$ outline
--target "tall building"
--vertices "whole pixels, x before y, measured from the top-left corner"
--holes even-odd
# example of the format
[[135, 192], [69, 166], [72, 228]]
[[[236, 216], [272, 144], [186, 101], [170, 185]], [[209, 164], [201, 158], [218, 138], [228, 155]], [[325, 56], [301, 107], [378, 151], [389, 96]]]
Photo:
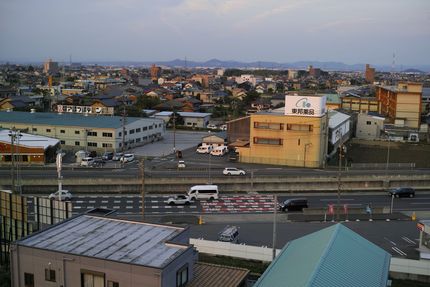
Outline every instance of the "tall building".
[[55, 62], [51, 60], [53, 59], [48, 59], [48, 60], [44, 62], [44, 73], [50, 74], [54, 74], [58, 72], [59, 71], [59, 67], [58, 62]]
[[312, 167], [316, 168], [324, 166], [327, 152], [328, 126], [328, 115], [326, 111], [326, 97], [313, 95], [287, 95], [285, 99], [285, 110], [281, 109], [268, 112], [259, 112], [251, 115], [250, 122], [250, 131], [249, 146], [239, 147], [238, 148], [240, 162], [282, 165], [305, 167]]
[[366, 64], [365, 71], [365, 78], [366, 82], [371, 83], [373, 83], [375, 80], [375, 68], [371, 68], [369, 64]]
[[161, 75], [161, 68], [157, 66], [154, 65], [156, 64], [153, 64], [150, 69], [151, 80], [153, 81], [157, 81], [158, 79]]
[[423, 86], [421, 83], [399, 82], [397, 86], [376, 86], [376, 96], [380, 103], [380, 113], [388, 117], [390, 123], [392, 123], [398, 126], [413, 128], [418, 129], [420, 126], [420, 117], [421, 111]]

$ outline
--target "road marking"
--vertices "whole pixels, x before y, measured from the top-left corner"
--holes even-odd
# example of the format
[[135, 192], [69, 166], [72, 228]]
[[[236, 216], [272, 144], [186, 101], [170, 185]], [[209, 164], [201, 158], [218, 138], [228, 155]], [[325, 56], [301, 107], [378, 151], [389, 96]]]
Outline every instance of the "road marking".
[[132, 209], [134, 207], [132, 206], [126, 206], [126, 209]]
[[109, 207], [105, 206], [100, 206], [100, 208], [107, 209]]
[[75, 201], [75, 203], [79, 204], [83, 203], [83, 201]]
[[384, 239], [388, 241], [392, 244], [396, 246], [396, 243], [395, 243], [387, 238], [388, 237], [384, 237]]
[[418, 202], [416, 203], [412, 202], [409, 204], [414, 205], [429, 205], [429, 203], [427, 202]]
[[91, 200], [87, 202], [90, 203], [94, 204], [95, 202], [95, 200]]
[[102, 200], [101, 203], [108, 203], [110, 202], [106, 200]]
[[407, 254], [398, 248], [396, 247], [392, 247], [392, 251], [393, 250], [402, 256], [406, 256]]
[[133, 201], [131, 200], [127, 200], [126, 203], [133, 203]]
[[120, 206], [113, 206], [113, 209], [120, 209]]
[[81, 209], [81, 206], [73, 206], [74, 209]]
[[114, 203], [121, 203], [121, 201], [119, 200], [114, 200]]
[[404, 239], [403, 240], [409, 243], [416, 245], [416, 242], [415, 242], [407, 237], [405, 236], [404, 236], [400, 238]]
[[[341, 198], [340, 201], [353, 201], [356, 199]], [[334, 199], [335, 198], [331, 199], [320, 199], [320, 201], [333, 201]]]

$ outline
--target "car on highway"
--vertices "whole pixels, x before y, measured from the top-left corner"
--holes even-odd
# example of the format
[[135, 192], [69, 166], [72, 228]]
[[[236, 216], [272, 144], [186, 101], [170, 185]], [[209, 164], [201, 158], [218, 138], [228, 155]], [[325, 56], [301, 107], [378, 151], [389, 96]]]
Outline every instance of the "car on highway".
[[293, 199], [288, 199], [278, 205], [280, 211], [303, 211], [304, 208], [308, 208], [308, 200], [305, 198], [291, 198]]
[[106, 152], [102, 155], [102, 159], [105, 160], [112, 160], [114, 155], [114, 153], [112, 152]]
[[186, 166], [185, 161], [183, 160], [179, 160], [177, 166], [179, 168], [185, 168]]
[[51, 193], [48, 198], [52, 200], [57, 200], [64, 201], [62, 200], [69, 201], [72, 199], [72, 195], [69, 191], [65, 190], [60, 190], [54, 193]]
[[99, 158], [94, 158], [94, 159], [91, 165], [93, 167], [101, 167], [105, 164], [105, 160], [102, 158], [101, 158], [97, 157]]
[[81, 166], [89, 167], [93, 165], [94, 161], [94, 158], [92, 157], [84, 157], [86, 158], [82, 158], [80, 165]]
[[407, 187], [401, 187], [393, 189], [392, 189], [388, 191], [388, 192], [390, 196], [399, 197], [411, 197], [411, 198], [415, 196], [415, 191], [413, 188]]
[[239, 243], [239, 232], [238, 227], [234, 226], [227, 226], [219, 233], [218, 237], [218, 241], [235, 243]]
[[190, 198], [188, 195], [176, 195], [172, 197], [169, 197], [165, 202], [166, 204], [171, 205], [188, 205], [191, 203], [191, 199]]
[[135, 157], [134, 154], [125, 154], [121, 157], [120, 161], [124, 163], [130, 162], [134, 161]]
[[119, 161], [122, 157], [124, 154], [122, 153], [115, 153], [113, 157], [112, 158], [113, 161]]
[[230, 167], [226, 167], [228, 168], [224, 168], [223, 173], [225, 175], [244, 175], [247, 173], [244, 170], [236, 168]]

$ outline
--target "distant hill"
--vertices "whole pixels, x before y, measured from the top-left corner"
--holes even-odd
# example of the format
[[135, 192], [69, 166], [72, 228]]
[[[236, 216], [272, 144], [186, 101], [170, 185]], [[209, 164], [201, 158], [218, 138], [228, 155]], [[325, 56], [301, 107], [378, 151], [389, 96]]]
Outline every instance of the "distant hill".
[[402, 72], [407, 73], [412, 73], [422, 74], [426, 73], [422, 71], [417, 69], [410, 68], [410, 69], [403, 70]]

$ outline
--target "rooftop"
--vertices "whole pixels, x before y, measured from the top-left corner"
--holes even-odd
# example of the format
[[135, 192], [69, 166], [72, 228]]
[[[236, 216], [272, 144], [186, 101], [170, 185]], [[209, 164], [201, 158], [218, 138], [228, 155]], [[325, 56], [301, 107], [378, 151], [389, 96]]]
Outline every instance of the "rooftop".
[[[191, 112], [178, 112], [179, 115], [183, 117], [190, 117], [203, 118], [211, 115], [211, 113], [207, 113]], [[163, 111], [154, 115], [155, 117], [160, 116], [171, 116], [172, 114], [172, 112], [170, 111]]]
[[194, 277], [192, 281], [186, 287], [235, 287], [240, 285], [247, 276], [250, 271], [246, 269], [226, 266], [197, 262], [194, 266], [195, 270]]
[[263, 274], [254, 286], [258, 287], [269, 286], [299, 286], [303, 287], [308, 286], [334, 287], [339, 286], [359, 287], [363, 286], [374, 287], [386, 287], [391, 256], [385, 251], [341, 224], [336, 224], [329, 227], [292, 241], [288, 243]]
[[[5, 111], [0, 111], [0, 122], [5, 123], [20, 123], [36, 125], [65, 126], [75, 126], [89, 128], [122, 128], [121, 116], [115, 116], [90, 115], [66, 113], [61, 114], [55, 113], [41, 113], [37, 112], [33, 113], [27, 112], [19, 112], [13, 111], [9, 112]], [[131, 117], [127, 117], [126, 123], [129, 124], [141, 120], [146, 121], [150, 124], [157, 120], [155, 119]]]
[[[60, 142], [59, 140], [53, 138], [42, 136], [29, 134], [25, 133], [21, 133], [21, 137], [19, 138], [19, 142], [18, 142], [20, 146], [31, 147], [42, 147], [45, 149], [49, 147], [50, 146], [54, 146]], [[0, 142], [11, 143], [11, 138], [9, 135], [10, 130], [9, 130], [3, 129], [5, 130], [0, 130]]]
[[55, 225], [47, 229], [29, 236], [16, 242], [19, 245], [51, 251], [76, 255], [81, 256], [85, 256], [131, 264], [148, 266], [158, 268], [162, 268], [184, 252], [189, 246], [166, 241], [171, 240], [182, 232], [184, 228], [175, 227], [101, 217], [86, 215], [81, 215]]

